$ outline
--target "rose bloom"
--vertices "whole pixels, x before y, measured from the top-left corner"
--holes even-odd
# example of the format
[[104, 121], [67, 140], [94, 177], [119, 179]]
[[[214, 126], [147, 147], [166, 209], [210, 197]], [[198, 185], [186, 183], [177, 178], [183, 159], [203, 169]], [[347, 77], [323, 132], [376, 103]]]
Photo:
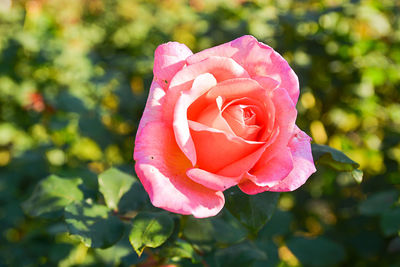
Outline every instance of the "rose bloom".
[[258, 41], [253, 36], [244, 36], [230, 42], [194, 54], [183, 44], [172, 42], [160, 45], [155, 52], [153, 79], [145, 109], [138, 128], [135, 144], [134, 158], [136, 162], [135, 169], [154, 206], [176, 213], [192, 215], [199, 218], [215, 216], [224, 206], [224, 190], [236, 185], [246, 194], [255, 194], [267, 191], [281, 192], [294, 190], [301, 186], [315, 170], [310, 143], [310, 138], [295, 125], [297, 111], [295, 107], [299, 94], [299, 85], [297, 76], [284, 59], [270, 47]]

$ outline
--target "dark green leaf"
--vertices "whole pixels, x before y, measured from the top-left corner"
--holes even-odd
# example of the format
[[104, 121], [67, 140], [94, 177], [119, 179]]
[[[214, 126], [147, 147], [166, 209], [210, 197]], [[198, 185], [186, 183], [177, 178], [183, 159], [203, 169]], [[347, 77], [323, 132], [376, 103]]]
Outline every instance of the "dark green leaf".
[[135, 217], [132, 222], [132, 229], [130, 233], [129, 238], [131, 244], [134, 249], [139, 256], [141, 255], [145, 247], [149, 247], [154, 248], [158, 247], [164, 243], [169, 237], [172, 233], [174, 228], [174, 223], [171, 217], [166, 213], [141, 212]]
[[398, 192], [390, 190], [392, 191], [389, 191], [379, 192], [369, 196], [366, 200], [360, 203], [359, 208], [359, 212], [363, 215], [376, 215], [381, 214], [391, 207], [398, 196]]
[[324, 266], [337, 264], [345, 259], [345, 252], [342, 246], [326, 238], [322, 237], [312, 238], [298, 237], [294, 237], [287, 241], [287, 246], [298, 259], [304, 266]]
[[103, 195], [106, 203], [108, 207], [115, 210], [118, 208], [118, 204], [122, 196], [127, 192], [128, 192], [131, 187], [137, 180], [132, 176], [122, 172], [119, 169], [111, 168], [100, 174], [98, 180], [100, 193], [101, 192]]
[[65, 208], [65, 218], [70, 234], [78, 236], [79, 238], [86, 246], [96, 248], [106, 248], [116, 243], [121, 237], [124, 231], [124, 225], [120, 219], [110, 214], [111, 210], [104, 205], [91, 204], [84, 202], [79, 203], [72, 203]]
[[200, 261], [200, 256], [196, 253], [191, 244], [183, 240], [179, 239], [171, 246], [169, 246], [165, 248], [161, 251], [160, 255], [165, 258], [174, 258], [172, 257], [180, 258], [184, 258], [191, 259], [192, 263], [195, 263]]
[[230, 244], [239, 242], [245, 238], [247, 234], [247, 232], [237, 219], [233, 216], [227, 211], [223, 210], [219, 215], [215, 217], [202, 219], [200, 220], [193, 217], [188, 217], [183, 230], [183, 233], [186, 239], [192, 242], [199, 244], [210, 244], [215, 241], [219, 243], [226, 244]]
[[[312, 144], [312, 152], [314, 160], [319, 163], [326, 165], [336, 170], [341, 171], [352, 171], [358, 168], [359, 164], [347, 157], [344, 153], [340, 151], [325, 145]], [[360, 173], [357, 174], [360, 175]]]
[[272, 240], [268, 240], [264, 241], [257, 241], [255, 244], [259, 249], [266, 253], [267, 257], [267, 259], [261, 260], [256, 260], [253, 264], [252, 266], [255, 267], [278, 266], [277, 265], [280, 261], [278, 253], [278, 248]]
[[59, 177], [55, 175], [51, 175], [38, 183], [29, 199], [26, 200], [22, 205], [24, 211], [29, 215], [34, 217], [38, 216], [48, 218], [53, 218], [61, 216], [65, 206], [75, 201], [81, 201], [83, 198], [83, 193], [78, 187], [82, 182], [81, 178], [68, 179]]
[[277, 210], [273, 215], [271, 219], [260, 231], [258, 235], [257, 240], [270, 240], [273, 236], [280, 235], [284, 235], [290, 232], [290, 225], [293, 219], [293, 217], [292, 213], [279, 210]]
[[247, 236], [247, 232], [237, 219], [233, 216], [226, 210], [222, 210], [224, 211], [218, 216], [211, 219], [214, 231], [214, 236], [215, 240], [219, 243], [226, 244], [231, 244], [239, 242], [243, 240]]
[[385, 236], [388, 236], [396, 234], [400, 232], [400, 207], [396, 207], [391, 209], [387, 210], [382, 214], [380, 224], [381, 224], [381, 228]]
[[267, 256], [264, 252], [260, 250], [253, 244], [249, 242], [244, 242], [224, 249], [218, 250], [215, 255], [217, 266], [226, 267], [224, 266], [230, 267], [234, 267], [251, 266], [251, 264], [257, 260], [266, 260]]
[[226, 191], [226, 207], [231, 213], [234, 216], [245, 226], [254, 233], [257, 233], [267, 222], [271, 217], [276, 207], [279, 197], [279, 193], [271, 192], [266, 192], [255, 195], [248, 195], [235, 188]]

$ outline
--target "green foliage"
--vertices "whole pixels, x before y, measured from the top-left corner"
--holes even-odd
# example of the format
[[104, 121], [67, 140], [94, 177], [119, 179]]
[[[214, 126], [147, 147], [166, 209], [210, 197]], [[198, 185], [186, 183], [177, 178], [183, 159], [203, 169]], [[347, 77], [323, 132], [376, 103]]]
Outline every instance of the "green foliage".
[[313, 158], [319, 163], [324, 164], [336, 170], [341, 171], [351, 171], [359, 167], [359, 164], [355, 162], [348, 157], [342, 152], [325, 145], [312, 144], [312, 148]]
[[[400, 10], [396, 1], [362, 1], [328, 0], [318, 1], [220, 0], [166, 1], [120, 0], [66, 1], [14, 0], [10, 10], [0, 5], [0, 266], [159, 266], [170, 264], [181, 266], [333, 266], [395, 266], [400, 260], [399, 214], [400, 126], [400, 34]], [[145, 212], [160, 212], [150, 204], [148, 197], [133, 171], [132, 154], [135, 134], [151, 81], [154, 50], [158, 45], [172, 40], [187, 44], [194, 52], [229, 41], [244, 34], [250, 34], [277, 50], [289, 63], [299, 77], [301, 93], [297, 106], [299, 116], [296, 123], [314, 139], [313, 150], [318, 170], [301, 189], [288, 193], [253, 196], [226, 193], [226, 206], [217, 217], [198, 220], [190, 216], [167, 215], [173, 222], [173, 231], [165, 242], [158, 248], [146, 247], [139, 259], [130, 243], [129, 236], [136, 217]]]
[[143, 253], [144, 248], [147, 247], [155, 248], [161, 245], [169, 238], [173, 231], [174, 225], [173, 220], [167, 214], [163, 213], [159, 213], [141, 212], [133, 219], [132, 224], [133, 224], [132, 229], [129, 235], [129, 239], [131, 244], [139, 256]]
[[50, 218], [55, 218], [61, 216], [65, 207], [71, 203], [83, 200], [83, 194], [78, 187], [83, 181], [79, 178], [69, 179], [61, 178], [55, 175], [51, 175], [38, 183], [29, 199], [28, 199], [21, 205], [26, 213], [33, 217], [38, 217], [38, 216]]
[[255, 234], [263, 227], [272, 216], [274, 210], [275, 210], [277, 202], [279, 198], [279, 193], [271, 192], [266, 192], [251, 196], [244, 194], [236, 188], [231, 190], [227, 191], [226, 196], [226, 208], [246, 227]]
[[111, 168], [99, 175], [99, 191], [103, 194], [106, 203], [108, 207], [115, 210], [118, 208], [118, 204], [121, 198], [125, 193], [129, 191], [132, 185], [137, 180], [132, 176], [124, 173], [114, 168]]
[[70, 234], [77, 235], [86, 246], [96, 248], [106, 248], [116, 243], [121, 237], [124, 231], [124, 226], [118, 218], [110, 214], [111, 210], [102, 205], [90, 204], [86, 202], [81, 203], [73, 203], [65, 207], [65, 221], [67, 224]]
[[345, 256], [345, 252], [342, 246], [323, 237], [313, 238], [293, 237], [287, 241], [287, 245], [298, 259], [305, 265], [310, 266], [330, 266], [339, 263], [344, 260]]

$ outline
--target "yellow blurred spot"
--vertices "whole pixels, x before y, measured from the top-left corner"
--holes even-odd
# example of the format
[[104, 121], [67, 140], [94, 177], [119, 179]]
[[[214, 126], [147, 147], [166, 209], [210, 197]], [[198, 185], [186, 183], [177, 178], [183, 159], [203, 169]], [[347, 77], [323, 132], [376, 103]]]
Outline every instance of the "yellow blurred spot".
[[100, 173], [104, 171], [105, 169], [105, 167], [103, 163], [99, 162], [92, 162], [88, 164], [89, 169], [94, 172], [96, 173]]
[[109, 115], [103, 115], [101, 119], [102, 119], [103, 124], [108, 127], [112, 127], [112, 117]]
[[111, 94], [108, 94], [103, 98], [102, 103], [104, 106], [114, 111], [117, 110], [119, 104], [119, 100], [117, 96], [113, 94], [109, 93]]
[[193, 48], [196, 42], [196, 38], [194, 37], [192, 33], [192, 29], [189, 27], [191, 26], [186, 24], [182, 26], [178, 26], [175, 30], [173, 34], [173, 39], [177, 41], [178, 42], [186, 44], [189, 48]]
[[322, 233], [323, 229], [321, 225], [318, 221], [318, 220], [312, 217], [308, 217], [305, 222], [307, 230], [308, 230], [311, 235], [320, 235]]
[[313, 108], [315, 105], [315, 98], [311, 92], [306, 92], [301, 96], [301, 100], [300, 100], [303, 107], [307, 109]]
[[65, 158], [65, 153], [60, 149], [53, 149], [46, 152], [46, 156], [51, 165], [59, 166], [65, 163], [66, 157]]
[[330, 137], [329, 142], [329, 146], [330, 146], [336, 149], [341, 150], [342, 150], [342, 145], [341, 138], [339, 136], [335, 135], [334, 135]]
[[45, 127], [41, 124], [35, 124], [31, 129], [31, 133], [33, 138], [38, 140], [41, 141], [46, 141], [49, 137], [47, 133], [47, 131]]
[[97, 144], [97, 143], [92, 140], [89, 138], [81, 138], [80, 140], [72, 145], [70, 152], [77, 157], [82, 160], [98, 160], [102, 158], [102, 152], [100, 148]]
[[395, 147], [391, 148], [389, 151], [389, 157], [394, 160], [396, 160], [399, 164], [400, 162], [400, 144]]
[[132, 92], [136, 95], [141, 95], [143, 93], [144, 89], [144, 85], [143, 80], [142, 78], [138, 76], [135, 76], [131, 78], [130, 84]]
[[11, 155], [9, 151], [7, 150], [0, 150], [0, 166], [5, 166], [9, 163], [11, 159]]
[[294, 205], [294, 200], [292, 195], [286, 194], [284, 194], [280, 197], [278, 206], [283, 210], [291, 210]]
[[289, 266], [297, 266], [299, 265], [299, 261], [295, 256], [289, 249], [287, 246], [283, 246], [278, 249], [278, 254], [281, 260], [285, 261]]
[[310, 128], [311, 133], [312, 137], [316, 143], [321, 144], [325, 144], [327, 141], [327, 135], [324, 126], [321, 121], [316, 120], [311, 123]]
[[128, 123], [124, 122], [123, 122], [119, 124], [117, 128], [117, 132], [120, 134], [130, 134], [128, 133], [132, 132], [132, 128]]
[[105, 153], [107, 161], [108, 161], [113, 164], [122, 164], [123, 162], [123, 158], [121, 155], [120, 149], [116, 145], [112, 145], [108, 147], [107, 147], [105, 151]]

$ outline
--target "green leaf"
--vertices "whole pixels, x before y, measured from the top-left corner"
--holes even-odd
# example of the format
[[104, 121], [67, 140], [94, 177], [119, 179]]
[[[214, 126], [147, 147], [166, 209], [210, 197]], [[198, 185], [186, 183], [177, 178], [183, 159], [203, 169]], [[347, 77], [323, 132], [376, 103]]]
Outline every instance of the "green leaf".
[[195, 251], [191, 244], [183, 240], [179, 239], [171, 246], [169, 246], [163, 249], [160, 254], [163, 258], [184, 258], [191, 259], [192, 263], [196, 263], [200, 261], [200, 257]]
[[132, 224], [133, 225], [130, 233], [129, 238], [131, 244], [134, 249], [139, 256], [141, 255], [145, 247], [155, 248], [160, 246], [170, 237], [173, 232], [174, 227], [174, 223], [171, 217], [167, 213], [143, 212], [140, 213], [133, 219]]
[[[312, 144], [312, 152], [314, 160], [319, 162], [321, 164], [326, 165], [336, 170], [341, 171], [352, 171], [358, 168], [359, 164], [347, 157], [344, 153], [340, 151], [325, 145]], [[358, 177], [360, 174], [358, 172]]]
[[216, 241], [221, 244], [230, 244], [239, 242], [247, 236], [247, 232], [237, 219], [233, 216], [226, 210], [223, 210], [220, 214], [214, 217], [210, 218], [205, 218], [200, 220], [193, 217], [188, 217], [183, 230], [183, 234], [188, 241], [198, 244], [210, 244]]
[[396, 207], [388, 210], [387, 210], [382, 214], [380, 223], [381, 227], [382, 230], [385, 236], [388, 236], [396, 234], [400, 232], [400, 207]]
[[257, 240], [268, 240], [272, 239], [272, 237], [279, 235], [284, 235], [289, 233], [290, 231], [290, 225], [293, 220], [293, 216], [292, 213], [279, 210], [277, 210], [273, 215], [271, 219], [260, 231], [257, 237]]
[[79, 178], [70, 179], [66, 178], [62, 178], [55, 175], [52, 175], [42, 180], [38, 183], [29, 199], [26, 200], [22, 205], [23, 210], [29, 215], [33, 217], [55, 218], [61, 216], [66, 205], [76, 201], [81, 201], [83, 198], [83, 193], [78, 187], [83, 181]]
[[294, 237], [287, 241], [287, 246], [298, 259], [304, 266], [319, 266], [334, 265], [339, 263], [345, 259], [345, 252], [344, 248], [340, 245], [326, 238], [322, 237], [312, 238], [298, 237]]
[[234, 267], [251, 266], [252, 263], [259, 260], [267, 260], [267, 255], [253, 244], [249, 242], [244, 242], [224, 249], [218, 250], [215, 255], [217, 266], [226, 267], [224, 266], [230, 267]]
[[116, 243], [121, 237], [124, 231], [124, 225], [120, 219], [110, 214], [111, 210], [104, 205], [90, 204], [86, 202], [81, 202], [79, 203], [72, 203], [65, 208], [65, 218], [70, 234], [78, 236], [79, 238], [86, 246], [96, 248], [106, 248]]
[[389, 191], [379, 192], [369, 196], [368, 198], [359, 204], [359, 210], [360, 214], [365, 215], [377, 215], [381, 214], [391, 207], [397, 198], [399, 193], [393, 190]]
[[280, 194], [275, 192], [266, 192], [255, 195], [248, 195], [242, 192], [238, 188], [234, 188], [226, 191], [226, 207], [231, 213], [234, 216], [245, 226], [254, 233], [257, 233], [267, 222], [271, 218], [274, 211], [276, 207]]
[[103, 194], [105, 201], [108, 207], [112, 209], [117, 210], [119, 201], [124, 194], [129, 191], [131, 187], [137, 180], [132, 176], [122, 172], [115, 168], [110, 168], [104, 172], [99, 175], [98, 179], [100, 192]]

